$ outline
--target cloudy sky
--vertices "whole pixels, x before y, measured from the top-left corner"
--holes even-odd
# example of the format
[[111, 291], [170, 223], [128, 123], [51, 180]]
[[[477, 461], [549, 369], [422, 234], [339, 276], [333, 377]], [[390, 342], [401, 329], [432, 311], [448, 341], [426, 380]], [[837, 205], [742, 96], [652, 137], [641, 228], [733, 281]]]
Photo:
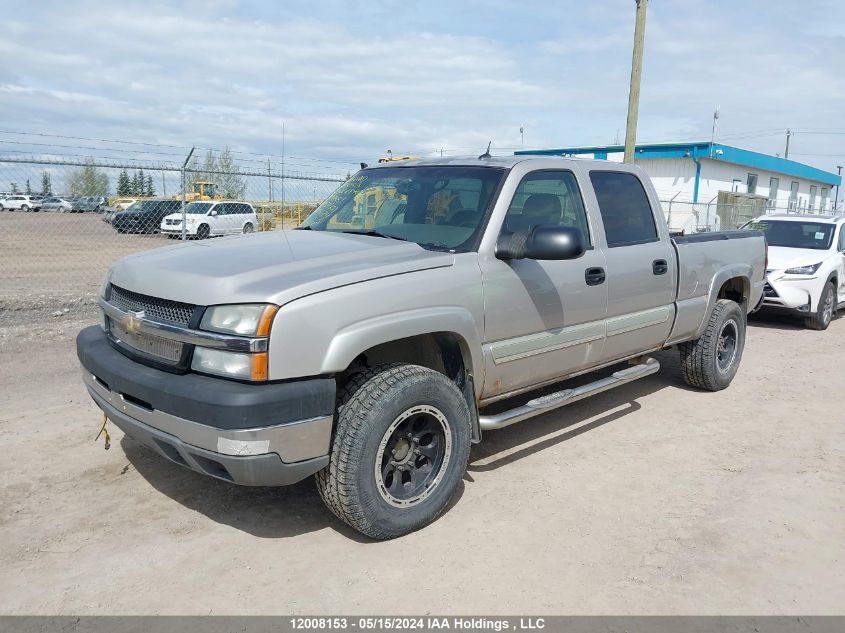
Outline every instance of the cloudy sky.
[[[59, 143], [56, 139], [9, 134], [20, 132], [210, 147], [230, 146], [241, 151], [280, 153], [284, 121], [287, 155], [353, 162], [372, 159], [390, 148], [397, 153], [480, 153], [489, 139], [500, 154], [520, 146], [519, 124], [524, 124], [526, 148], [608, 143], [624, 136], [635, 0], [513, 2], [482, 0], [407, 2], [379, 0], [248, 2], [213, 0], [173, 3], [0, 0], [3, 22], [0, 59], [0, 152], [38, 150], [20, 142]], [[651, 142], [709, 139], [714, 105], [722, 107], [716, 140], [766, 152], [783, 152], [786, 127], [795, 130], [789, 156], [830, 170], [845, 160], [845, 3], [838, 0], [770, 1], [709, 0], [652, 0], [649, 7], [638, 140]], [[66, 140], [67, 145], [86, 145], [82, 140]], [[54, 154], [72, 149], [48, 147]]]

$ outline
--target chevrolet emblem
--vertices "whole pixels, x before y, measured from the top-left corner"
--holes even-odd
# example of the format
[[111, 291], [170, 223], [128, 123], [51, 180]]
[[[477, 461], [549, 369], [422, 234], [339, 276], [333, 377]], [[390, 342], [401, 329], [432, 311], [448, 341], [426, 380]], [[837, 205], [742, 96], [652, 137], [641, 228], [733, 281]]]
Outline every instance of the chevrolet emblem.
[[145, 316], [145, 311], [139, 311], [137, 312], [129, 312], [121, 317], [120, 322], [124, 329], [129, 333], [134, 334], [140, 331], [141, 327], [141, 323]]

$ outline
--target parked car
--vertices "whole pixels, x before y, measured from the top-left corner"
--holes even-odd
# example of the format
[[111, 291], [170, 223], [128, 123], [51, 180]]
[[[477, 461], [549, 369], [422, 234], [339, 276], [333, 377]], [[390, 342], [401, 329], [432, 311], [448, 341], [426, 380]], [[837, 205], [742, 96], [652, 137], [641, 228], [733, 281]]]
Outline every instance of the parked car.
[[[102, 325], [83, 329], [76, 343], [88, 392], [110, 420], [130, 436], [171, 462], [234, 484], [285, 486], [315, 473], [319, 494], [334, 514], [360, 532], [379, 539], [399, 536], [426, 525], [447, 509], [464, 476], [471, 444], [498, 429], [655, 373], [660, 364], [647, 353], [675, 346], [686, 383], [711, 392], [727, 388], [738, 370], [745, 341], [746, 313], [759, 302], [765, 279], [765, 240], [759, 231], [732, 231], [671, 238], [653, 185], [638, 166], [600, 161], [518, 156], [505, 158], [425, 159], [406, 164], [384, 163], [358, 172], [323, 202], [297, 230], [263, 232], [249, 238], [202, 242], [133, 254], [111, 266], [101, 293]], [[601, 373], [577, 385], [537, 390], [595, 370]]]
[[14, 194], [0, 201], [0, 211], [9, 210], [32, 211], [37, 209], [37, 200], [34, 200], [32, 196], [20, 194]]
[[[187, 236], [203, 239], [213, 236], [241, 233], [252, 233], [259, 225], [258, 219], [253, 206], [245, 202], [231, 201], [218, 202], [210, 201], [204, 202], [190, 202], [185, 209], [186, 219], [185, 223]], [[179, 211], [163, 218], [160, 227], [162, 233], [173, 236], [182, 235], [182, 215], [180, 207]]]
[[782, 311], [803, 317], [807, 327], [818, 330], [826, 330], [837, 310], [845, 307], [845, 228], [845, 218], [820, 215], [779, 214], [762, 216], [748, 222], [744, 228], [764, 231], [769, 247], [767, 276], [762, 305], [764, 309]]
[[101, 208], [107, 206], [107, 199], [102, 196], [82, 196], [74, 200], [72, 210], [79, 213], [88, 212], [100, 212]]
[[63, 213], [70, 212], [72, 208], [72, 203], [65, 199], [57, 197], [49, 197], [39, 201], [39, 210], [45, 212], [58, 212]]
[[180, 201], [171, 199], [151, 199], [137, 202], [125, 211], [115, 214], [112, 220], [112, 226], [120, 233], [157, 233], [163, 218], [182, 206]]

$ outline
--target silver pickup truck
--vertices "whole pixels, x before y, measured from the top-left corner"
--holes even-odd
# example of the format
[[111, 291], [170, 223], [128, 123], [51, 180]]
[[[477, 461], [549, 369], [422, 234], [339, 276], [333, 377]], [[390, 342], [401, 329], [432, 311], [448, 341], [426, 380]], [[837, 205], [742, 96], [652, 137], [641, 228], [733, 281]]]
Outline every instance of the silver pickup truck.
[[[126, 257], [113, 265], [101, 290], [102, 322], [79, 333], [76, 345], [88, 392], [107, 417], [128, 435], [176, 464], [235, 484], [272, 486], [290, 484], [315, 474], [320, 496], [339, 518], [371, 538], [394, 538], [431, 522], [446, 508], [467, 468], [471, 445], [484, 434], [654, 373], [660, 365], [646, 354], [677, 345], [687, 383], [712, 392], [728, 387], [737, 370], [745, 341], [747, 312], [762, 300], [767, 245], [759, 231], [732, 231], [671, 238], [651, 182], [639, 168], [610, 162], [526, 157], [408, 161], [365, 168], [342, 184], [298, 229], [179, 244]], [[567, 379], [592, 372], [570, 387]]]

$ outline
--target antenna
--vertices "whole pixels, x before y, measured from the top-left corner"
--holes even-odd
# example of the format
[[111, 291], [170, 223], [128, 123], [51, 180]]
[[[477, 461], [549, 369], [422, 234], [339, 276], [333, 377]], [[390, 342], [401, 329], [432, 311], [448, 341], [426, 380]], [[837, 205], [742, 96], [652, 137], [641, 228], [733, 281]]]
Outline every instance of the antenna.
[[488, 144], [486, 151], [481, 155], [478, 158], [479, 160], [484, 159], [491, 158], [490, 150], [492, 142], [491, 140]]

